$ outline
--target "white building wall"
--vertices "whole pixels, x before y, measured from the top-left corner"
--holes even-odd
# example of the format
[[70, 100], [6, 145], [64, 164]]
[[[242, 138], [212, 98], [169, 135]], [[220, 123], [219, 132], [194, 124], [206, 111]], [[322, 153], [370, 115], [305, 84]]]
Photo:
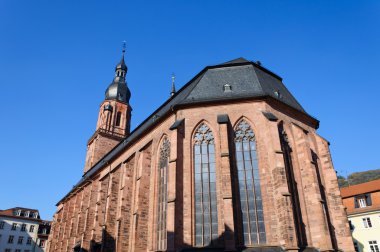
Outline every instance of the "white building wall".
[[[31, 252], [36, 252], [37, 244], [36, 245], [39, 224], [39, 220], [26, 219], [7, 217], [1, 216], [0, 219], [0, 223], [4, 221], [4, 225], [2, 229], [0, 229], [0, 251], [3, 252], [7, 249], [11, 249], [11, 252], [17, 252], [16, 249], [20, 249], [20, 252], [25, 252], [28, 250]], [[12, 244], [7, 242], [10, 236], [14, 236]], [[21, 231], [22, 224], [26, 224], [26, 231]], [[19, 237], [24, 237], [21, 244], [18, 243]], [[12, 226], [14, 223], [17, 225], [16, 230], [12, 230]], [[32, 239], [30, 244], [27, 244], [28, 237]], [[32, 233], [31, 231], [31, 226], [34, 226]]]
[[[369, 242], [372, 241], [376, 241], [378, 247], [380, 250], [380, 210], [378, 211], [373, 211], [369, 213], [364, 213], [349, 215], [348, 218], [351, 223], [352, 227], [352, 236], [357, 245], [360, 252], [372, 252]], [[371, 225], [370, 227], [365, 219], [365, 222], [364, 219], [369, 218]]]

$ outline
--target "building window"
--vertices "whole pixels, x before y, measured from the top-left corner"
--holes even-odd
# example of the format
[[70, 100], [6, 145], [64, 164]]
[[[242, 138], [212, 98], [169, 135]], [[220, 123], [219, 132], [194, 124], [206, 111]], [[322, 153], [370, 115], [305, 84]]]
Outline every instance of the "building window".
[[24, 214], [24, 217], [29, 217], [30, 211], [26, 211]]
[[45, 247], [45, 240], [40, 240], [40, 242], [39, 246], [43, 248]]
[[33, 218], [38, 218], [38, 212], [34, 212], [33, 214]]
[[29, 229], [29, 232], [34, 232], [34, 225], [31, 225]]
[[117, 112], [116, 119], [116, 123], [115, 124], [116, 126], [120, 126], [121, 122], [121, 112]]
[[15, 252], [21, 252], [21, 249], [16, 249]]
[[217, 243], [218, 235], [218, 227], [216, 185], [215, 151], [214, 137], [212, 132], [206, 124], [202, 123], [196, 130], [194, 138], [194, 168], [195, 186], [194, 184], [195, 192], [195, 246], [207, 246]]
[[4, 229], [4, 225], [5, 223], [6, 222], [2, 221], [0, 223], [0, 229]]
[[21, 227], [21, 231], [25, 232], [26, 230], [26, 224], [22, 224]]
[[157, 227], [158, 249], [162, 251], [166, 250], [167, 234], [166, 226], [167, 218], [167, 173], [169, 161], [170, 151], [170, 143], [167, 137], [165, 137], [162, 142], [160, 149], [160, 155], [158, 169], [158, 212]]
[[24, 250], [24, 252], [30, 252], [30, 250]]
[[19, 209], [15, 211], [15, 215], [17, 216], [21, 216], [21, 210]]
[[7, 248], [6, 250], [5, 248], [5, 252], [11, 252], [11, 249]]
[[32, 242], [32, 238], [30, 237], [28, 237], [26, 244], [30, 245]]
[[235, 139], [236, 161], [240, 199], [240, 212], [243, 224], [243, 237], [245, 245], [258, 244], [266, 242], [265, 227], [264, 222], [259, 173], [256, 149], [256, 144], [255, 135], [251, 127], [245, 120], [241, 120], [239, 124], [236, 126], [235, 133]]
[[379, 247], [376, 240], [372, 240], [374, 241], [369, 241], [369, 244], [371, 252], [379, 252]]
[[351, 220], [347, 221], [349, 222], [349, 226], [351, 231], [355, 230], [354, 229], [354, 227]]
[[371, 228], [372, 226], [372, 225], [371, 221], [369, 217], [365, 218], [362, 218], [363, 222], [365, 228]]
[[363, 208], [368, 206], [372, 206], [371, 195], [369, 194], [365, 194], [363, 195], [355, 196], [354, 201], [355, 199], [355, 208]]
[[43, 228], [42, 232], [43, 234], [47, 234], [47, 229], [45, 228]]
[[232, 88], [230, 84], [225, 84], [223, 87], [223, 91], [226, 92], [231, 92], [232, 90]]
[[8, 239], [8, 243], [13, 243], [14, 237], [13, 235], [10, 235]]
[[23, 236], [19, 236], [18, 240], [18, 244], [22, 244], [24, 236], [23, 238]]
[[360, 252], [359, 245], [358, 247], [358, 242], [356, 241], [354, 241], [354, 246], [355, 252]]
[[13, 223], [11, 229], [12, 230], [16, 230], [17, 228], [17, 223]]
[[284, 169], [286, 177], [288, 188], [290, 195], [291, 204], [293, 209], [293, 217], [296, 236], [297, 242], [298, 247], [307, 247], [308, 243], [306, 234], [306, 230], [303, 219], [301, 208], [300, 197], [299, 197], [297, 181], [295, 177], [293, 166], [292, 155], [293, 151], [290, 144], [289, 138], [284, 128], [283, 122], [278, 123], [278, 131], [281, 145], [281, 149], [283, 153], [283, 157], [285, 166]]

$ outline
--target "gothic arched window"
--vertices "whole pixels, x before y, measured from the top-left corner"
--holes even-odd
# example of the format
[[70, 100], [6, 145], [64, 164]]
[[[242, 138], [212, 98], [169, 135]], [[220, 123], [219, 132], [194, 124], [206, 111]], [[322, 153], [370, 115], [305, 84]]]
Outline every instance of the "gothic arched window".
[[169, 163], [170, 147], [170, 143], [167, 137], [165, 137], [162, 142], [159, 153], [160, 157], [159, 156], [158, 173], [158, 204], [157, 209], [158, 207], [157, 222], [157, 241], [159, 250], [166, 250], [167, 238], [166, 221], [167, 223], [167, 172]]
[[218, 238], [218, 227], [217, 208], [216, 185], [215, 153], [214, 137], [212, 132], [206, 124], [202, 123], [198, 127], [195, 133], [193, 141], [194, 147], [194, 170], [195, 186], [194, 184], [195, 192], [195, 246], [208, 246], [216, 243]]
[[240, 198], [240, 208], [241, 218], [243, 223], [242, 227], [244, 243], [246, 245], [265, 243], [266, 239], [263, 212], [258, 165], [256, 150], [256, 142], [255, 135], [250, 125], [245, 120], [241, 120], [235, 128], [235, 138], [236, 160]]

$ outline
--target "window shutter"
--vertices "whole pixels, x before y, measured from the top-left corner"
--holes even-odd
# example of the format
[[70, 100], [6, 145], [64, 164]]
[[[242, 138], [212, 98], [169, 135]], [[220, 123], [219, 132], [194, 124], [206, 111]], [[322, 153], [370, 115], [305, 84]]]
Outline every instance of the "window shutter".
[[367, 205], [367, 206], [371, 206], [372, 205], [371, 196], [370, 194], [366, 194], [365, 197]]
[[355, 208], [359, 208], [358, 199], [356, 196], [354, 199], [355, 204]]

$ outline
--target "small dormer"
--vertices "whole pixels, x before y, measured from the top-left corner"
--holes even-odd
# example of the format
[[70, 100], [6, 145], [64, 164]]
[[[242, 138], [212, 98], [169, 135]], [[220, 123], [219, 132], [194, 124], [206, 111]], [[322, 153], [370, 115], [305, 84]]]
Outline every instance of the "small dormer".
[[17, 216], [21, 216], [21, 209], [17, 209], [16, 211], [15, 209], [15, 215]]

